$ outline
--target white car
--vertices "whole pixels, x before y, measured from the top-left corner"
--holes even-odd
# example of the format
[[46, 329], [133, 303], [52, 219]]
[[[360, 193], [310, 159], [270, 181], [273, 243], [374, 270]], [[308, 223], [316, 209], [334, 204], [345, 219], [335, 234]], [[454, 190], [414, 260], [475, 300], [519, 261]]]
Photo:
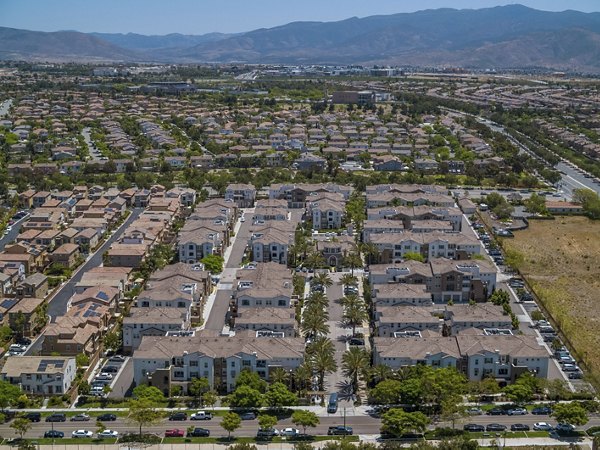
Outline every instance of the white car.
[[98, 438], [118, 438], [119, 433], [117, 431], [108, 429], [103, 431], [102, 431], [97, 434]]
[[575, 430], [575, 426], [572, 425], [568, 423], [558, 423], [556, 427], [555, 428], [556, 431], [568, 432], [572, 432]]
[[90, 438], [94, 435], [93, 434], [92, 432], [87, 430], [82, 429], [80, 430], [76, 430], [72, 432], [72, 438]]
[[294, 428], [285, 428], [281, 430], [280, 434], [281, 436], [290, 437], [294, 437], [300, 434], [299, 430]]
[[549, 431], [553, 430], [553, 428], [549, 423], [543, 422], [538, 422], [533, 425], [533, 430], [542, 431]]

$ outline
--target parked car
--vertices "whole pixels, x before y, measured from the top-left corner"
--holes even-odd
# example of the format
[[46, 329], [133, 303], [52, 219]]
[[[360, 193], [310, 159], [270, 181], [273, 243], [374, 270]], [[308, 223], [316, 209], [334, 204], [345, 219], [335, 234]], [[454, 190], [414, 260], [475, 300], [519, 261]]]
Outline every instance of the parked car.
[[103, 414], [102, 414], [96, 418], [98, 419], [96, 420], [104, 422], [105, 421], [116, 421], [116, 417], [117, 418], [115, 414], [107, 413]]
[[88, 421], [90, 420], [90, 416], [88, 414], [82, 413], [74, 416], [69, 420], [74, 421]]
[[575, 426], [572, 425], [568, 423], [558, 423], [555, 428], [556, 431], [561, 432], [571, 432], [575, 431]]
[[187, 436], [190, 437], [209, 437], [210, 435], [210, 430], [203, 428], [197, 427], [192, 430], [188, 431]]
[[119, 433], [118, 432], [114, 430], [107, 429], [97, 433], [97, 437], [100, 438], [118, 438]]
[[66, 420], [66, 415], [63, 413], [54, 413], [46, 417], [45, 421], [48, 422], [65, 422]]
[[518, 407], [510, 409], [507, 412], [508, 415], [527, 415], [528, 413], [527, 409], [521, 407]]
[[44, 433], [44, 438], [64, 438], [64, 432], [57, 430], [49, 430]]
[[247, 412], [240, 414], [240, 418], [243, 420], [252, 420], [256, 419], [257, 416], [255, 412], [250, 411], [251, 412]]
[[562, 366], [562, 370], [565, 372], [576, 372], [580, 371], [579, 367], [573, 364], [565, 364]]
[[507, 426], [502, 424], [494, 423], [490, 424], [489, 423], [486, 427], [486, 431], [498, 432], [505, 431], [507, 428]]
[[182, 429], [169, 429], [165, 431], [165, 437], [184, 437], [185, 435], [185, 431]]
[[23, 346], [28, 346], [32, 343], [31, 339], [30, 339], [26, 337], [19, 337], [15, 339], [16, 344]]
[[281, 430], [280, 434], [281, 436], [290, 437], [295, 437], [299, 435], [300, 433], [298, 429], [292, 428], [285, 428]]
[[187, 414], [184, 412], [175, 412], [170, 415], [168, 419], [170, 421], [183, 421], [187, 420]]
[[346, 426], [332, 426], [328, 428], [328, 435], [352, 435], [353, 431], [352, 427]]
[[104, 373], [113, 374], [118, 373], [120, 369], [120, 367], [110, 365], [112, 366], [105, 366], [101, 369]]
[[506, 410], [499, 408], [494, 408], [489, 410], [488, 409], [487, 415], [504, 415], [506, 414]]
[[88, 430], [80, 429], [81, 430], [76, 430], [72, 432], [72, 438], [90, 438], [93, 436], [93, 432]]
[[31, 412], [24, 414], [22, 417], [32, 422], [40, 422], [41, 418], [41, 413], [37, 412]]
[[110, 357], [108, 361], [111, 362], [116, 362], [120, 363], [124, 362], [126, 358], [124, 356], [120, 355], [114, 355]]
[[511, 426], [511, 431], [530, 431], [530, 427], [528, 425], [522, 424], [514, 424], [512, 425]]
[[549, 424], [546, 422], [538, 422], [533, 425], [533, 430], [540, 431], [549, 431], [553, 430], [553, 427]]
[[190, 416], [190, 420], [211, 420], [212, 418], [212, 413], [203, 411], [199, 411], [195, 413], [194, 413]]
[[575, 372], [571, 372], [568, 374], [568, 378], [571, 379], [582, 379], [583, 377], [583, 372], [579, 371]]
[[104, 372], [99, 374], [94, 378], [97, 380], [111, 380], [113, 379], [113, 375], [109, 373]]
[[273, 428], [269, 429], [259, 429], [257, 432], [257, 439], [268, 439], [279, 435], [280, 434], [278, 430]]
[[552, 413], [552, 409], [549, 407], [544, 406], [542, 407], [537, 407], [532, 410], [531, 413], [535, 415], [549, 415]]
[[477, 407], [473, 407], [466, 410], [467, 414], [472, 415], [479, 415], [483, 414], [483, 410], [481, 408]]
[[466, 424], [463, 426], [463, 430], [471, 432], [481, 432], [485, 431], [485, 427], [482, 425], [476, 424], [470, 423], [472, 424]]

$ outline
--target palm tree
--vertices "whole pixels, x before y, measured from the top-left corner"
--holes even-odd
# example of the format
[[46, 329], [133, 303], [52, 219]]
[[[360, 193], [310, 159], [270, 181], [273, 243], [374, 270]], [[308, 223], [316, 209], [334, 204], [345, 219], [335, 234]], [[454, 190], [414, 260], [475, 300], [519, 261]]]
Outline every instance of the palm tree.
[[347, 306], [345, 309], [342, 319], [345, 324], [352, 327], [352, 336], [355, 336], [356, 326], [362, 326], [363, 323], [368, 320], [368, 313], [363, 304], [358, 302], [354, 302]]
[[364, 378], [369, 367], [370, 359], [369, 353], [364, 349], [357, 347], [352, 347], [342, 355], [342, 368], [344, 376], [350, 378], [353, 388], [353, 394], [358, 391], [359, 376]]
[[295, 389], [299, 391], [310, 390], [312, 385], [311, 381], [313, 373], [313, 369], [306, 360], [304, 363], [297, 367], [293, 373], [293, 380]]
[[307, 297], [306, 302], [309, 305], [316, 305], [320, 307], [321, 309], [326, 310], [329, 304], [329, 301], [327, 297], [324, 293], [318, 292], [313, 292]]
[[276, 367], [274, 370], [269, 372], [269, 375], [271, 383], [282, 383], [286, 385], [289, 383], [290, 379], [290, 375], [287, 371], [280, 367]]
[[355, 269], [362, 266], [362, 259], [359, 253], [353, 251], [349, 253], [344, 257], [344, 266], [352, 268], [351, 269], [351, 275], [354, 276], [354, 269]]
[[373, 261], [378, 261], [378, 260], [380, 253], [379, 248], [374, 244], [370, 242], [369, 242], [362, 244], [362, 251], [367, 258], [369, 264], [373, 264]]
[[314, 251], [309, 254], [306, 257], [304, 261], [304, 265], [313, 270], [317, 268], [323, 267], [326, 263], [325, 258], [318, 252]]
[[322, 335], [327, 335], [330, 330], [329, 326], [326, 322], [326, 319], [322, 316], [311, 311], [308, 307], [304, 312], [303, 316], [302, 325], [302, 330], [305, 337], [311, 336], [316, 337]]
[[340, 278], [340, 284], [348, 286], [348, 285], [357, 286], [358, 284], [358, 279], [357, 277], [347, 273]]
[[318, 351], [311, 355], [311, 365], [317, 373], [319, 389], [320, 391], [324, 391], [324, 379], [327, 373], [331, 373], [337, 370], [337, 366], [333, 354], [329, 352], [324, 352]]
[[363, 301], [355, 294], [350, 294], [346, 295], [340, 299], [340, 302], [344, 308], [347, 308], [357, 303], [361, 303]]
[[333, 283], [331, 278], [329, 274], [324, 272], [323, 273], [319, 273], [315, 275], [313, 279], [314, 283], [319, 284], [325, 287], [330, 287]]
[[394, 371], [388, 366], [381, 364], [379, 364], [372, 367], [369, 372], [370, 384], [375, 387], [379, 382], [392, 378], [394, 375]]

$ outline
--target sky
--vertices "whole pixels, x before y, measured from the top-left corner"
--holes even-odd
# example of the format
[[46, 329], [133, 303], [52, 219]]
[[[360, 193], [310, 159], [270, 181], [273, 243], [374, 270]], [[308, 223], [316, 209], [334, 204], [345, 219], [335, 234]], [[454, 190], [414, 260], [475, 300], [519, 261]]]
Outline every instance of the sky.
[[210, 32], [235, 33], [276, 26], [295, 21], [335, 21], [355, 16], [360, 17], [381, 14], [390, 14], [445, 7], [461, 9], [467, 8], [471, 9], [518, 3], [538, 9], [553, 11], [571, 9], [587, 12], [600, 12], [600, 0], [515, 0], [511, 1], [491, 0], [0, 0], [0, 26], [41, 31], [73, 30], [87, 32], [158, 34], [178, 33], [187, 34], [202, 34]]

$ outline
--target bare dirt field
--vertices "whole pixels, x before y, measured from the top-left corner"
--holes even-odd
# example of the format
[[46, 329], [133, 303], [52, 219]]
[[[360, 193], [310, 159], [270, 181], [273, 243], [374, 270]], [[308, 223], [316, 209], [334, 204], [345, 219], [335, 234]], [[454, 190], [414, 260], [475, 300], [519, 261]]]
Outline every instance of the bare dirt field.
[[554, 320], [571, 343], [577, 356], [585, 361], [585, 366], [591, 369], [591, 381], [600, 388], [600, 221], [592, 221], [583, 217], [557, 217], [556, 220], [530, 221], [530, 226], [527, 230], [515, 232], [515, 238], [504, 240], [503, 247], [520, 253], [524, 257], [518, 268]]

